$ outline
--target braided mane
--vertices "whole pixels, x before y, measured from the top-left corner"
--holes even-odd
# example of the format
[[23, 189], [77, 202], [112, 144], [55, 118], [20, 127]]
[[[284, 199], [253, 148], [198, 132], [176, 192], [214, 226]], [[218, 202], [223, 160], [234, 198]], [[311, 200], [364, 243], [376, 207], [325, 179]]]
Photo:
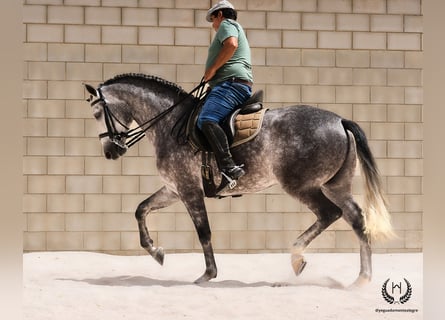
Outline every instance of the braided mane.
[[116, 83], [129, 83], [133, 84], [136, 82], [142, 82], [142, 85], [148, 81], [152, 81], [158, 84], [166, 86], [171, 88], [175, 90], [179, 93], [187, 93], [179, 85], [156, 76], [139, 73], [124, 73], [126, 74], [121, 74], [114, 77], [105, 81], [102, 85], [110, 85]]

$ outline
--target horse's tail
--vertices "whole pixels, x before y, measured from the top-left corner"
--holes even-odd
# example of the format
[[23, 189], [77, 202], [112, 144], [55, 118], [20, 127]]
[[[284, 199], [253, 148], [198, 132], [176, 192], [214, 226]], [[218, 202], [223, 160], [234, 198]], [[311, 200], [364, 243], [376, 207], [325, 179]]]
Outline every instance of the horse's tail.
[[358, 124], [350, 120], [342, 119], [342, 124], [344, 128], [352, 133], [355, 139], [357, 152], [363, 175], [364, 173], [365, 195], [363, 211], [365, 219], [365, 233], [374, 239], [381, 239], [383, 240], [395, 237], [392, 229], [390, 216], [387, 210], [387, 204], [383, 192], [380, 177], [375, 160], [369, 147], [365, 134]]

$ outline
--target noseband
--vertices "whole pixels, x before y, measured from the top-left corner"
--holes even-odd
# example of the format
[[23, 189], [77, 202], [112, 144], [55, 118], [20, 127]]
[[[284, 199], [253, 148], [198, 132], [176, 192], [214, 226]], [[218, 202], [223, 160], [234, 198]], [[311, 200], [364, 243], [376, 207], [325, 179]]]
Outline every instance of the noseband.
[[[99, 134], [99, 140], [105, 137], [109, 137], [110, 141], [119, 147], [126, 150], [143, 138], [145, 136], [145, 132], [161, 119], [173, 110], [177, 106], [194, 93], [199, 90], [198, 96], [202, 96], [206, 82], [202, 80], [199, 84], [182, 99], [157, 115], [135, 128], [131, 129], [120, 121], [111, 111], [104, 97], [100, 86], [96, 90], [99, 95], [98, 98], [91, 102], [91, 107], [100, 102], [102, 103], [107, 131]], [[115, 121], [127, 130], [127, 132], [119, 132], [116, 128]], [[124, 141], [129, 138], [131, 139], [127, 142]], [[86, 100], [90, 102], [92, 98]]]

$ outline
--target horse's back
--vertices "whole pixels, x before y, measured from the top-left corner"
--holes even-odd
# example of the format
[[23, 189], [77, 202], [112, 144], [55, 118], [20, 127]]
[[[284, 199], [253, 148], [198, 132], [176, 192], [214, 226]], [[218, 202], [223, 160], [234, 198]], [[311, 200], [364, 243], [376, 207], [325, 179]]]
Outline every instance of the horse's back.
[[268, 111], [267, 116], [271, 122], [279, 125], [293, 123], [293, 128], [312, 129], [317, 129], [321, 126], [336, 124], [341, 124], [342, 117], [337, 114], [327, 110], [308, 105], [295, 105], [286, 107], [271, 109]]
[[342, 118], [338, 115], [332, 112], [311, 106], [302, 105], [300, 106], [292, 106], [283, 108], [273, 109], [266, 113], [264, 121], [264, 128], [269, 131], [269, 136], [270, 142], [277, 143], [284, 143], [290, 147], [294, 146], [298, 148], [310, 147], [314, 147], [314, 145], [329, 147], [335, 138], [346, 137], [345, 131], [341, 122]]

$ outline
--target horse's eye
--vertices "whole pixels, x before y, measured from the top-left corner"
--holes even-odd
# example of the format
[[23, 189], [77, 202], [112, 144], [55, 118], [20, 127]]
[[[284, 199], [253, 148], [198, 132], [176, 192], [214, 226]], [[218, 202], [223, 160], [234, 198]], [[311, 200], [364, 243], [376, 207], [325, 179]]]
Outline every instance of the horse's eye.
[[99, 119], [100, 118], [102, 113], [101, 112], [100, 110], [96, 110], [98, 111], [94, 111], [93, 114], [93, 115], [95, 119]]

